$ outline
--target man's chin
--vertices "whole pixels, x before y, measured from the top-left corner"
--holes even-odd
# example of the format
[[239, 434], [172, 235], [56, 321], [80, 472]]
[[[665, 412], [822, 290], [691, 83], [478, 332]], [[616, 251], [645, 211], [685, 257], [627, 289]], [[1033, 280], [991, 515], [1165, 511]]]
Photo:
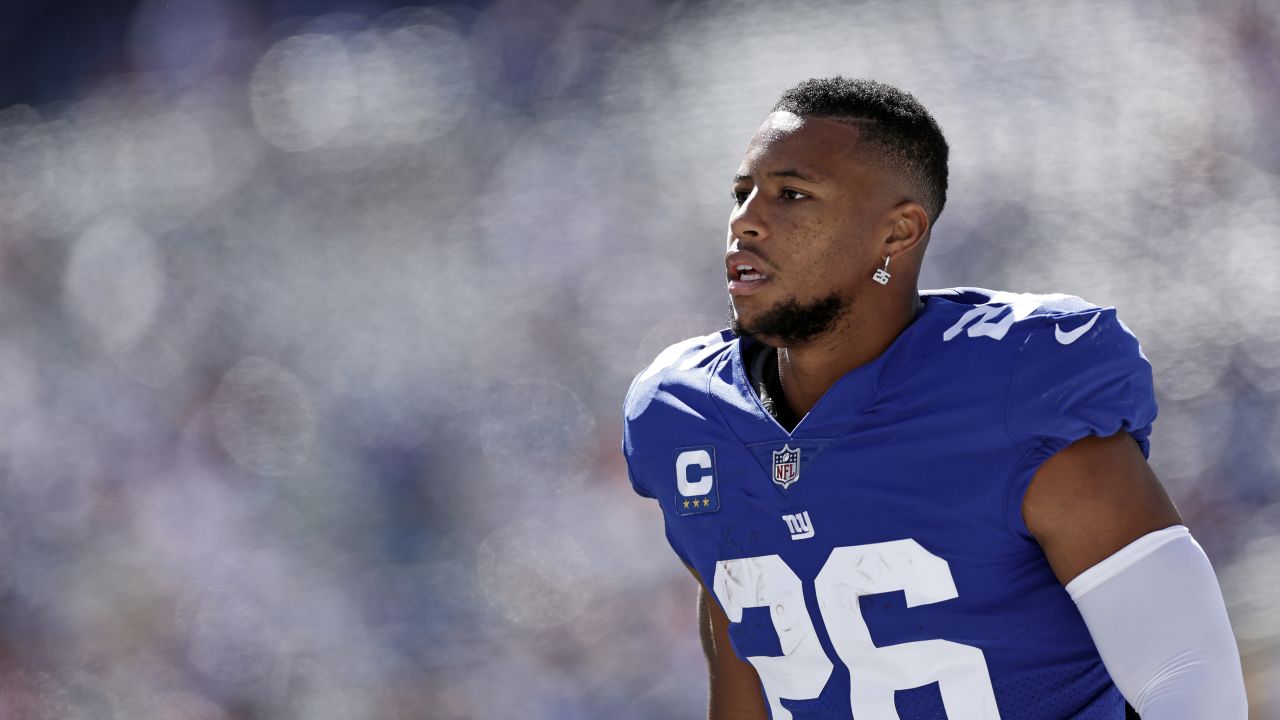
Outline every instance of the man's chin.
[[749, 337], [753, 339], [761, 339], [760, 327], [762, 317], [767, 318], [771, 311], [775, 311], [780, 302], [771, 303], [765, 302], [758, 298], [739, 298], [730, 296], [729, 311], [730, 328], [733, 332], [741, 337]]
[[782, 338], [757, 332], [752, 327], [749, 322], [743, 322], [740, 315], [731, 318], [729, 328], [734, 335], [740, 338], [750, 339], [776, 348], [786, 346]]
[[774, 347], [794, 347], [808, 343], [832, 330], [847, 307], [847, 302], [837, 294], [833, 293], [826, 297], [802, 303], [790, 297], [765, 309], [746, 312], [733, 301], [729, 327], [737, 337], [749, 338]]

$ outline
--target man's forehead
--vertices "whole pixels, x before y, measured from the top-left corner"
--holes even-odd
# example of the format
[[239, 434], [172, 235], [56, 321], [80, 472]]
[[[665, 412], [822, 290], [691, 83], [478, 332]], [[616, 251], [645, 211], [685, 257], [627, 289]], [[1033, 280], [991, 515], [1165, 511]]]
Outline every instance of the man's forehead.
[[757, 134], [767, 133], [779, 136], [797, 131], [804, 126], [806, 119], [789, 111], [776, 111], [768, 115], [757, 131]]
[[784, 140], [792, 137], [801, 136], [831, 140], [850, 144], [855, 143], [861, 133], [858, 120], [820, 117], [811, 117], [800, 116], [788, 111], [776, 111], [767, 116], [763, 122], [757, 129], [753, 142], [757, 140], [768, 141]]
[[780, 111], [770, 114], [756, 131], [743, 158], [741, 167], [745, 170], [762, 162], [807, 166], [817, 174], [822, 174], [822, 168], [831, 162], [849, 158], [854, 151], [860, 132], [856, 125], [824, 118], [802, 117], [790, 112]]

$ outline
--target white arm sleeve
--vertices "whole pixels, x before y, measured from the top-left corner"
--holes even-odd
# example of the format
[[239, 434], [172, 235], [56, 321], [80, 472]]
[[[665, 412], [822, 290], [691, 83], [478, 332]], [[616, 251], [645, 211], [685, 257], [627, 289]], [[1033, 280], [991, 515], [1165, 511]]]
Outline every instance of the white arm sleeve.
[[1178, 525], [1145, 535], [1089, 569], [1066, 585], [1088, 628], [1103, 661], [1117, 687], [1145, 720], [1200, 720], [1204, 719], [1247, 720], [1248, 709], [1239, 654], [1217, 580], [1206, 555], [1184, 526]]

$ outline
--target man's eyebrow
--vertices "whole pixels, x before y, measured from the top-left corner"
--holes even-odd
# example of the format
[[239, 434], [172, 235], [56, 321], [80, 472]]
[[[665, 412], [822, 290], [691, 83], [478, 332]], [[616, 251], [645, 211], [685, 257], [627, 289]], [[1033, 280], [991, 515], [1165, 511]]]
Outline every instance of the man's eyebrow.
[[[809, 174], [804, 173], [799, 170], [789, 168], [766, 173], [767, 177], [780, 178], [793, 178], [809, 182], [818, 182], [817, 178]], [[734, 179], [734, 184], [750, 181], [754, 178], [750, 175], [736, 175]]]

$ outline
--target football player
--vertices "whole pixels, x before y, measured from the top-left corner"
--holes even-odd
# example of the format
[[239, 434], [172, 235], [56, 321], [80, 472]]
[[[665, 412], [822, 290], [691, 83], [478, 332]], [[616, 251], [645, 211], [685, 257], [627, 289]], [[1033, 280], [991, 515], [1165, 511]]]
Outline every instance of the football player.
[[673, 345], [637, 376], [626, 397], [623, 447], [635, 491], [659, 501], [671, 546], [701, 584], [699, 621], [710, 670], [711, 719], [1124, 718], [1126, 698], [1146, 720], [1245, 719], [1247, 708], [1238, 652], [1213, 569], [1146, 462], [1155, 408], [1150, 364], [1114, 310], [1067, 295], [1032, 295], [967, 288], [920, 292], [916, 283], [931, 231], [946, 201], [948, 147], [936, 122], [913, 96], [882, 83], [837, 78], [809, 80], [787, 91], [752, 138], [733, 183], [725, 265], [733, 315], [731, 329]]

